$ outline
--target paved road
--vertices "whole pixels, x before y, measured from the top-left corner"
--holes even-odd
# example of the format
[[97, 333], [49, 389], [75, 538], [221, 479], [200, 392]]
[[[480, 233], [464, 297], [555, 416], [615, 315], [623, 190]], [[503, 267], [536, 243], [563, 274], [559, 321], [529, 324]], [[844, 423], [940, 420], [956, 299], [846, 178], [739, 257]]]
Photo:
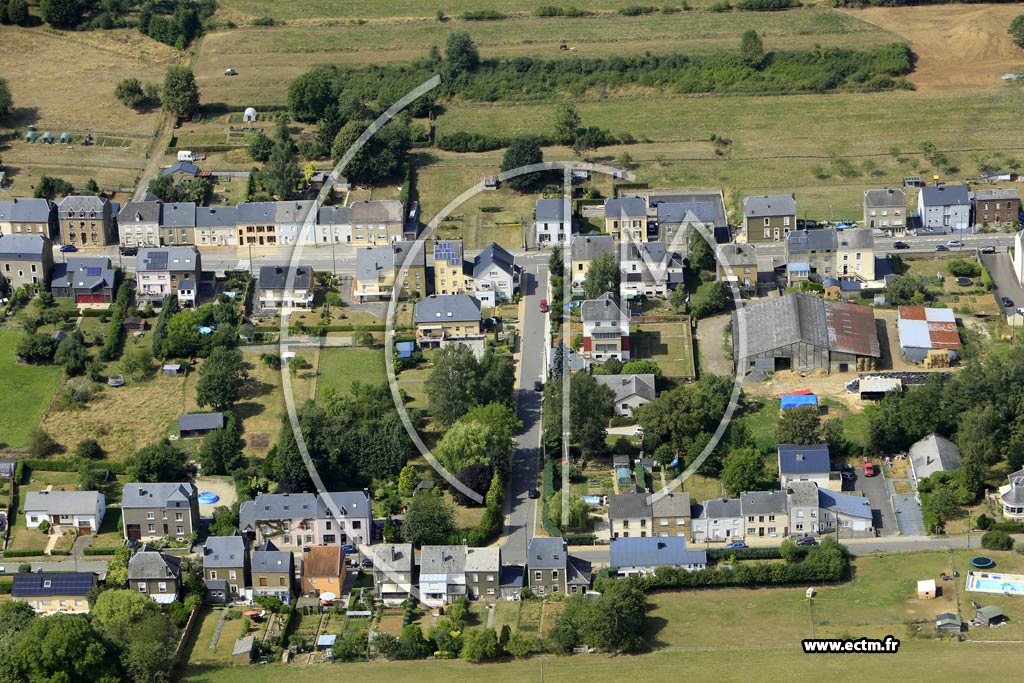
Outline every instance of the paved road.
[[[876, 254], [881, 256], [887, 253], [894, 253], [901, 254], [934, 252], [937, 245], [944, 244], [949, 240], [956, 239], [963, 242], [964, 246], [960, 248], [951, 248], [949, 252], [961, 252], [973, 256], [975, 249], [985, 246], [995, 246], [999, 251], [1004, 251], [1013, 244], [1014, 235], [1007, 233], [994, 233], [958, 236], [954, 235], [926, 235], [876, 238], [874, 242]], [[764, 245], [757, 244], [757, 252], [759, 256], [785, 256], [785, 242]], [[897, 250], [892, 247], [895, 242], [901, 242], [911, 245], [909, 249]]]
[[999, 253], [995, 254], [986, 254], [981, 256], [982, 263], [988, 271], [995, 285], [995, 294], [998, 302], [1002, 297], [1007, 297], [1015, 307], [1024, 307], [1024, 290], [1014, 275], [1012, 262], [1008, 254]]
[[853, 483], [854, 490], [861, 492], [870, 502], [874, 517], [873, 524], [882, 536], [890, 536], [896, 534], [899, 530], [895, 520], [888, 490], [882, 476], [866, 477], [861, 466], [857, 466], [855, 470], [856, 478]]
[[502, 559], [515, 564], [525, 564], [528, 541], [533, 535], [539, 500], [528, 499], [528, 490], [537, 486], [541, 436], [541, 394], [533, 390], [534, 381], [544, 379], [544, 329], [548, 318], [539, 312], [539, 305], [547, 286], [547, 265], [536, 259], [525, 264], [525, 312], [522, 320], [519, 383], [517, 390], [517, 413], [524, 426], [517, 438], [519, 446], [513, 458], [509, 489], [509, 512], [506, 540], [502, 548]]

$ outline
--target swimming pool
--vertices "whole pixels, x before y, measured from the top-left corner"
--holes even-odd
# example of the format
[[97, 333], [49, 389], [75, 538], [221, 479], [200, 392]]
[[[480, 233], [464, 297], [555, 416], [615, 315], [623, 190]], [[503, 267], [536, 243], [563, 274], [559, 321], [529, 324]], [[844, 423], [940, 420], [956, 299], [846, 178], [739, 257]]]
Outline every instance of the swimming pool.
[[992, 593], [1024, 595], [1024, 575], [983, 572], [968, 572], [966, 587], [967, 591]]

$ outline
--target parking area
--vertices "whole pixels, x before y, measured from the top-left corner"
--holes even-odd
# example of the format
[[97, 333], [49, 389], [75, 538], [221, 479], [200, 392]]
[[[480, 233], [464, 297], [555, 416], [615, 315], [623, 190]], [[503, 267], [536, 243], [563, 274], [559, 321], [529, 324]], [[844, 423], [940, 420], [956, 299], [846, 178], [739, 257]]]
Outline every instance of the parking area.
[[998, 301], [1001, 297], [1005, 297], [1014, 303], [1012, 307], [1024, 307], [1024, 289], [1017, 280], [1014, 274], [1011, 260], [1007, 253], [998, 253], [994, 254], [982, 254], [980, 258], [984, 267], [988, 270], [996, 289], [995, 293]]
[[899, 529], [896, 523], [884, 479], [880, 474], [872, 477], [865, 477], [862, 466], [857, 466], [855, 470], [856, 478], [852, 481], [844, 481], [843, 489], [858, 492], [869, 500], [874, 517], [873, 523], [879, 534], [883, 536], [895, 535]]
[[915, 498], [914, 494], [895, 494], [892, 498], [896, 519], [900, 533], [904, 536], [921, 536], [926, 535], [921, 507]]

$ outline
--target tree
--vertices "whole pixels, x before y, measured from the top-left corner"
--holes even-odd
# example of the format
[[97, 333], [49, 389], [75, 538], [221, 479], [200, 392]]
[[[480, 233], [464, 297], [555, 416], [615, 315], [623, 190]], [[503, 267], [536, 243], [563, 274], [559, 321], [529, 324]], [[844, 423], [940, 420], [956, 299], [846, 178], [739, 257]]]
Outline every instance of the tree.
[[7, 21], [12, 24], [19, 25], [24, 23], [28, 17], [28, 5], [26, 0], [10, 0], [7, 7]]
[[10, 116], [13, 106], [13, 100], [7, 83], [4, 79], [0, 78], [0, 123]]
[[600, 456], [607, 450], [606, 439], [608, 422], [614, 414], [614, 394], [610, 388], [597, 382], [591, 375], [582, 372], [574, 374], [570, 381], [570, 426], [573, 442], [578, 443], [586, 458]]
[[57, 28], [64, 28], [77, 25], [81, 21], [83, 6], [80, 0], [41, 0], [39, 6], [40, 16], [42, 20]]
[[149, 375], [152, 370], [153, 356], [151, 351], [147, 348], [139, 347], [128, 353], [122, 362], [122, 370], [131, 377], [131, 379], [137, 382], [141, 382]]
[[162, 346], [164, 358], [186, 358], [192, 356], [198, 351], [201, 342], [194, 311], [185, 309], [179, 312], [169, 319], [166, 325], [166, 334]]
[[79, 473], [78, 489], [82, 491], [94, 491], [98, 489], [100, 482], [100, 477], [98, 472], [92, 466], [87, 463], [83, 463], [79, 468], [78, 475]]
[[80, 441], [77, 445], [74, 452], [75, 458], [83, 460], [99, 460], [104, 458], [106, 453], [100, 444], [93, 438], [88, 438]]
[[611, 293], [616, 296], [618, 295], [620, 278], [620, 269], [616, 257], [611, 253], [602, 253], [593, 259], [587, 271], [584, 284], [585, 294], [588, 299], [596, 299], [604, 293]]
[[994, 464], [1000, 456], [1006, 427], [1005, 419], [992, 404], [977, 405], [965, 411], [958, 422], [956, 440], [963, 457], [973, 459], [988, 466]]
[[330, 67], [322, 66], [305, 73], [293, 80], [289, 87], [288, 98], [289, 111], [295, 120], [303, 122], [311, 122], [318, 121], [331, 109], [339, 94], [336, 85], [336, 70]]
[[[14, 643], [31, 624], [35, 617], [35, 613], [32, 607], [26, 602], [5, 601], [0, 603], [0, 645], [4, 652], [9, 652]], [[0, 664], [0, 677], [3, 677], [3, 668]]]
[[6, 662], [2, 667], [13, 676], [9, 680], [52, 682], [91, 681], [110, 683], [120, 678], [116, 662], [111, 656], [99, 635], [91, 628], [88, 619], [84, 616], [58, 613], [44, 619], [34, 619], [5, 657]]
[[[493, 469], [484, 463], [476, 463], [465, 467], [459, 471], [456, 479], [483, 498], [489, 490], [493, 476]], [[453, 498], [457, 504], [469, 507], [479, 506], [477, 502], [464, 494], [461, 489], [452, 486], [451, 490]]]
[[810, 445], [821, 443], [821, 422], [817, 406], [801, 406], [783, 410], [776, 427], [776, 442], [783, 444]]
[[[393, 120], [366, 141], [350, 159], [344, 169], [345, 175], [349, 178], [372, 184], [398, 175], [406, 161], [412, 140], [409, 127], [403, 120]], [[331, 146], [332, 159], [339, 164], [372, 122], [365, 119], [354, 119], [349, 121], [339, 130]]]
[[843, 424], [841, 419], [837, 418], [833, 418], [823, 422], [821, 428], [821, 440], [828, 446], [830, 454], [834, 457], [840, 457], [846, 455], [849, 445], [845, 435]]
[[500, 652], [497, 634], [493, 628], [471, 629], [463, 635], [463, 645], [460, 655], [462, 659], [473, 663], [496, 658]]
[[250, 156], [254, 161], [261, 162], [265, 162], [269, 159], [274, 147], [274, 142], [261, 130], [248, 137], [247, 149]]
[[622, 364], [619, 374], [652, 374], [659, 378], [664, 374], [661, 368], [654, 360], [640, 359], [633, 359]]
[[758, 449], [749, 447], [732, 450], [725, 458], [721, 478], [722, 483], [729, 495], [737, 498], [741, 492], [757, 490], [764, 470], [764, 459], [762, 454]]
[[406, 541], [419, 545], [433, 545], [446, 543], [452, 533], [456, 529], [453, 510], [443, 499], [425, 491], [417, 494], [411, 502], [403, 525], [402, 532]]
[[244, 443], [238, 425], [237, 420], [233, 412], [227, 411], [223, 428], [210, 431], [204, 438], [199, 453], [199, 459], [204, 474], [230, 474], [243, 464], [243, 457]]
[[405, 465], [399, 474], [398, 487], [399, 494], [404, 497], [408, 497], [413, 495], [415, 488], [419, 483], [420, 479], [417, 469], [411, 465]]
[[196, 398], [198, 406], [209, 406], [218, 411], [228, 410], [240, 398], [242, 389], [248, 377], [248, 373], [244, 365], [241, 353], [234, 349], [223, 347], [216, 347], [200, 367]]
[[427, 656], [431, 652], [430, 644], [424, 637], [420, 625], [410, 623], [404, 626], [400, 634], [397, 652], [396, 654], [398, 659], [403, 660], [419, 659]]
[[130, 637], [121, 651], [121, 663], [129, 678], [135, 683], [170, 683], [173, 679], [173, 656], [179, 632], [164, 614], [150, 614], [134, 626]]
[[713, 248], [704, 237], [697, 229], [692, 229], [689, 234], [687, 259], [691, 267], [699, 270], [708, 271], [714, 271], [716, 264], [716, 257]]
[[[543, 162], [543, 153], [537, 141], [532, 138], [516, 138], [511, 141], [502, 158], [501, 171], [506, 171]], [[511, 188], [520, 192], [530, 192], [538, 182], [540, 174], [532, 173], [511, 178], [505, 182]]]
[[34, 458], [42, 458], [51, 455], [60, 451], [60, 446], [46, 431], [39, 427], [30, 432], [28, 446], [30, 455]]
[[131, 590], [108, 590], [101, 593], [90, 611], [90, 618], [95, 628], [106, 637], [115, 642], [122, 643], [126, 642], [133, 627], [146, 616], [159, 613], [159, 606], [148, 595]]
[[449, 346], [441, 350], [435, 359], [433, 369], [424, 384], [432, 417], [441, 424], [450, 426], [477, 404], [477, 381], [479, 377], [479, 368], [477, 360], [471, 350], [465, 346], [460, 344]]
[[993, 530], [985, 533], [982, 537], [981, 544], [984, 549], [991, 550], [999, 550], [1008, 551], [1013, 549], [1014, 541], [1010, 534], [1004, 531], [997, 530]]
[[230, 536], [235, 534], [239, 528], [238, 503], [236, 502], [231, 507], [223, 506], [217, 506], [213, 512], [213, 518], [210, 524], [209, 531], [211, 536]]
[[131, 108], [135, 108], [144, 102], [146, 98], [141, 82], [135, 78], [129, 78], [120, 82], [115, 89], [115, 97], [125, 105]]
[[893, 305], [923, 305], [932, 299], [934, 295], [929, 291], [926, 279], [920, 276], [902, 275], [891, 280], [887, 286], [887, 297]]
[[283, 121], [279, 122], [275, 141], [266, 165], [263, 171], [262, 178], [264, 187], [271, 196], [275, 196], [282, 200], [287, 200], [294, 192], [301, 178], [301, 171], [298, 164], [295, 146], [288, 133], [287, 128]]
[[94, 178], [87, 179], [87, 181], [83, 191], [83, 195], [99, 196], [101, 192], [100, 188]]
[[39, 365], [52, 363], [58, 342], [49, 334], [37, 333], [22, 337], [17, 346], [16, 355], [26, 363]]
[[464, 31], [454, 31], [447, 36], [444, 60], [442, 67], [442, 77], [447, 82], [455, 81], [475, 70], [479, 64], [479, 53], [473, 41], [468, 33]]
[[748, 65], [754, 68], [759, 68], [763, 65], [765, 57], [765, 52], [763, 43], [756, 31], [752, 29], [748, 29], [742, 34], [740, 49], [743, 61]]
[[140, 482], [171, 482], [180, 480], [185, 476], [186, 456], [171, 444], [166, 438], [158, 443], [143, 447], [126, 461], [126, 470], [131, 481]]
[[527, 657], [535, 648], [535, 641], [522, 633], [516, 632], [509, 637], [506, 647], [509, 653], [518, 659]]
[[72, 194], [74, 190], [73, 186], [64, 179], [43, 175], [36, 184], [33, 196], [39, 198], [53, 199], [58, 196], [66, 196]]
[[166, 74], [162, 91], [162, 100], [164, 109], [178, 118], [184, 118], [189, 116], [199, 107], [199, 92], [192, 70], [186, 67], [177, 66], [169, 68]]
[[695, 317], [702, 318], [724, 310], [728, 302], [728, 298], [730, 294], [729, 286], [719, 279], [710, 284], [703, 298], [693, 306], [693, 313]]
[[582, 124], [581, 119], [575, 107], [572, 103], [562, 102], [556, 108], [554, 115], [554, 138], [559, 144], [571, 146], [576, 142], [578, 132]]
[[83, 337], [80, 331], [74, 330], [57, 344], [53, 358], [55, 363], [61, 365], [69, 376], [77, 376], [84, 373], [90, 357]]
[[1024, 15], [1019, 15], [1012, 20], [1009, 28], [1009, 32], [1013, 38], [1014, 41], [1019, 47], [1024, 48]]

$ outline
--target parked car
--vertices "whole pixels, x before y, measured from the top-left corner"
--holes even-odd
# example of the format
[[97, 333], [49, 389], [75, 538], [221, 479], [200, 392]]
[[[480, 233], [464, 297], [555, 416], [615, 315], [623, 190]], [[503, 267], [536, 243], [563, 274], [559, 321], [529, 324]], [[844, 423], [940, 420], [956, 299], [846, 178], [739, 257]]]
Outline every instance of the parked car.
[[878, 472], [873, 463], [869, 460], [865, 459], [863, 467], [864, 471], [864, 475], [867, 477], [872, 477], [877, 476]]
[[1007, 308], [1010, 308], [1014, 306], [1014, 302], [1006, 296], [1002, 296], [1001, 301], [1002, 305]]
[[226, 76], [233, 76], [237, 75], [237, 71], [235, 69], [231, 68], [226, 68], [224, 74]]
[[964, 246], [964, 244], [961, 240], [957, 240], [947, 240], [946, 246], [953, 248], [960, 248]]
[[949, 251], [949, 249], [946, 245], [940, 244], [935, 246], [935, 251], [938, 252], [944, 252]]
[[841, 478], [844, 480], [854, 480], [855, 476], [854, 472], [846, 470], [841, 471]]
[[138, 252], [138, 247], [122, 247], [120, 250], [121, 255], [126, 256], [136, 256]]
[[530, 488], [528, 492], [528, 497], [531, 499], [537, 499], [541, 496], [538, 490], [534, 488]]
[[77, 248], [74, 244], [70, 244], [60, 246], [59, 251], [63, 253], [72, 252], [76, 252]]
[[637, 426], [635, 430], [634, 431], [634, 436], [638, 437], [642, 439], [644, 438], [645, 432], [643, 426]]
[[342, 549], [345, 554], [354, 554], [358, 552], [358, 550], [356, 546], [349, 544], [345, 544], [347, 545], [343, 545]]
[[991, 245], [980, 248], [980, 253], [985, 254], [991, 254], [996, 252], [996, 247]]
[[814, 546], [818, 545], [818, 541], [812, 537], [806, 536], [800, 538], [796, 540], [796, 546]]
[[538, 392], [542, 392], [544, 389], [544, 384], [540, 380], [536, 380], [533, 385], [534, 391]]
[[902, 241], [898, 241], [893, 243], [893, 248], [899, 250], [910, 249], [910, 245], [907, 243]]
[[542, 299], [539, 308], [540, 312], [544, 313], [548, 313], [550, 309], [549, 308], [548, 302], [546, 299]]
[[372, 568], [373, 566], [373, 562], [372, 560], [367, 558], [367, 559], [362, 560], [361, 565], [364, 568]]
[[726, 549], [739, 549], [748, 548], [747, 544], [743, 541], [732, 541], [725, 546]]

